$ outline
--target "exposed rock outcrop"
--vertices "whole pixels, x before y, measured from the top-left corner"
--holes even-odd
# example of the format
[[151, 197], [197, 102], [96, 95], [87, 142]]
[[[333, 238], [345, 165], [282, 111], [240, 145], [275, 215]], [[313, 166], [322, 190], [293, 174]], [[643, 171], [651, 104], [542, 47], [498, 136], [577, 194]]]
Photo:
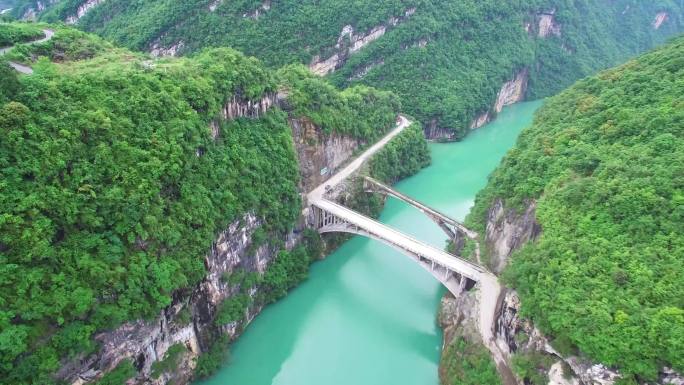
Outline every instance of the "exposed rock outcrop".
[[556, 22], [555, 15], [555, 10], [550, 10], [552, 11], [543, 12], [537, 15], [538, 23], [538, 37], [545, 38], [549, 36], [561, 36], [561, 26]]
[[470, 126], [470, 130], [479, 128], [483, 126], [491, 121], [491, 113], [488, 111], [483, 113], [473, 120], [473, 121]]
[[185, 42], [179, 41], [175, 43], [168, 47], [162, 46], [161, 42], [161, 38], [159, 38], [153, 42], [150, 47], [150, 54], [154, 57], [160, 57], [169, 56], [173, 57], [178, 55], [178, 53], [185, 47]]
[[[180, 294], [174, 297], [173, 304], [167, 308], [153, 321], [137, 321], [127, 323], [112, 331], [101, 333], [95, 337], [102, 344], [97, 353], [87, 357], [80, 357], [64, 365], [57, 374], [58, 378], [75, 385], [84, 384], [115, 368], [122, 360], [131, 359], [139, 372], [134, 383], [157, 385], [166, 384], [172, 377], [177, 384], [187, 383], [190, 379], [195, 365], [194, 360], [202, 351], [206, 351], [211, 344], [211, 337], [217, 327], [212, 322], [221, 301], [236, 293], [237, 289], [221, 279], [223, 274], [232, 272], [238, 268], [253, 271], [263, 272], [269, 261], [274, 258], [278, 250], [265, 245], [250, 251], [251, 236], [261, 223], [254, 215], [248, 214], [238, 221], [233, 222], [225, 231], [220, 234], [205, 258], [207, 274], [204, 280], [192, 290], [189, 296]], [[151, 375], [152, 364], [162, 359], [170, 346], [181, 343], [186, 348], [177, 370], [173, 374], [167, 373], [154, 380]], [[246, 325], [261, 308], [250, 309], [250, 314], [242, 324], [229, 325], [224, 331], [233, 339], [238, 331]]]
[[567, 378], [567, 376], [564, 372], [563, 365], [563, 361], [559, 360], [550, 367], [548, 374], [549, 381], [548, 385], [581, 385], [578, 379], [573, 377]]
[[498, 94], [494, 109], [496, 113], [500, 113], [504, 106], [510, 105], [523, 100], [527, 89], [527, 85], [529, 77], [529, 71], [525, 68], [517, 73], [513, 79], [505, 83], [504, 84]]
[[496, 200], [489, 210], [487, 219], [486, 232], [486, 246], [490, 256], [490, 266], [495, 274], [501, 274], [511, 254], [516, 250], [529, 241], [534, 240], [541, 233], [541, 228], [535, 218], [536, 202], [532, 201], [522, 213], [504, 207], [504, 203], [500, 200]]
[[271, 0], [264, 0], [260, 6], [251, 12], [245, 13], [243, 15], [244, 18], [250, 18], [256, 20], [264, 13], [270, 10], [271, 8]]
[[61, 0], [39, 0], [34, 3], [34, 6], [26, 8], [20, 19], [27, 20], [36, 20], [38, 15], [49, 7], [59, 2]]
[[[614, 369], [580, 356], [565, 356], [556, 350], [544, 334], [529, 320], [520, 317], [521, 302], [515, 290], [508, 289], [502, 300], [495, 327], [495, 343], [509, 361], [513, 354], [535, 354], [547, 357], [554, 363], [546, 369], [550, 384], [567, 385], [613, 385], [620, 377], [620, 373]], [[542, 230], [535, 218], [536, 202], [532, 201], [522, 210], [513, 210], [506, 207], [501, 199], [494, 201], [488, 212], [486, 227], [486, 236], [485, 240], [491, 260], [492, 269], [498, 273], [502, 271], [513, 252], [539, 236]], [[668, 368], [663, 368], [656, 384], [667, 384], [680, 385], [684, 384], [684, 376]], [[518, 379], [519, 384], [523, 385], [522, 381]]]
[[657, 13], [652, 24], [653, 28], [657, 30], [658, 29], [666, 22], [669, 16], [667, 12], [660, 12], [658, 13]]
[[437, 119], [433, 118], [424, 128], [424, 134], [428, 140], [437, 141], [452, 141], [456, 138], [456, 134], [453, 130], [448, 128], [440, 127]]
[[226, 120], [231, 120], [242, 117], [253, 118], [258, 118], [264, 115], [270, 108], [276, 104], [278, 94], [274, 93], [264, 95], [260, 100], [256, 101], [245, 99], [237, 95], [232, 98], [231, 101], [225, 104], [221, 112], [221, 117]]
[[351, 25], [344, 26], [333, 49], [334, 53], [324, 59], [318, 54], [312, 60], [309, 66], [312, 72], [322, 76], [326, 75], [338, 69], [345, 63], [349, 56], [381, 37], [391, 28], [395, 27], [415, 13], [416, 8], [409, 8], [401, 17], [392, 17], [384, 24], [379, 25], [364, 33], [357, 33]]
[[[221, 303], [244, 289], [229, 282], [222, 277], [238, 270], [263, 273], [280, 249], [268, 244], [254, 245], [252, 239], [254, 233], [263, 224], [254, 214], [246, 214], [218, 235], [204, 261], [207, 273], [203, 280], [193, 288], [175, 294], [171, 305], [163, 310], [155, 320], [129, 322], [113, 330], [95, 336], [102, 346], [94, 355], [76, 357], [62, 364], [56, 378], [74, 385], [81, 385], [93, 382], [125, 360], [131, 359], [138, 372], [136, 377], [127, 384], [164, 385], [171, 383], [178, 385], [187, 384], [192, 378], [196, 358], [203, 352], [208, 351], [216, 336], [221, 333], [234, 340], [262, 309], [260, 305], [250, 307], [242, 320], [221, 326], [215, 325], [214, 320]], [[320, 172], [321, 167], [333, 170], [349, 159], [361, 143], [357, 140], [335, 135], [324, 135], [319, 128], [304, 118], [290, 120], [297, 151], [302, 168], [301, 191], [306, 192], [328, 177]], [[235, 96], [221, 111], [221, 119], [233, 119], [239, 117], [257, 118], [277, 103], [286, 105], [286, 95], [268, 94], [258, 101], [251, 101]], [[155, 378], [152, 374], [152, 364], [163, 359], [168, 348], [178, 344], [185, 347], [173, 373], [164, 373]], [[281, 239], [287, 249], [293, 248], [300, 239], [304, 221], [301, 217], [295, 229]], [[220, 135], [220, 121], [212, 121], [209, 126], [215, 139]], [[247, 292], [254, 298], [260, 293], [254, 286]]]
[[305, 118], [295, 118], [290, 120], [299, 161], [301, 178], [300, 183], [300, 191], [311, 191], [333, 175], [338, 168], [343, 165], [363, 143], [353, 138], [336, 134], [325, 134], [309, 120]]
[[209, 10], [210, 12], [214, 12], [218, 7], [220, 5], [223, 3], [223, 0], [214, 0], [213, 2], [209, 4]]
[[479, 128], [490, 122], [496, 115], [501, 112], [504, 106], [510, 105], [524, 100], [529, 76], [529, 71], [525, 68], [516, 73], [515, 77], [511, 80], [504, 83], [498, 93], [492, 111], [485, 111], [473, 120], [469, 127], [471, 130]]
[[88, 0], [79, 5], [77, 9], [76, 14], [68, 16], [66, 19], [66, 24], [74, 24], [84, 16], [92, 9], [98, 5], [104, 2], [106, 0]]

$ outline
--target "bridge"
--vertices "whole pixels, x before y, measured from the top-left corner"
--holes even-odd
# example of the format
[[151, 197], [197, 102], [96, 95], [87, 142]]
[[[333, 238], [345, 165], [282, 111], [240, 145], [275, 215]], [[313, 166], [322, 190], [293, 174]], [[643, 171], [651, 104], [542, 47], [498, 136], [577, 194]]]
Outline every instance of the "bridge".
[[479, 281], [482, 274], [486, 273], [485, 269], [468, 261], [453, 256], [444, 251], [417, 240], [390, 227], [331, 201], [323, 199], [311, 203], [312, 208], [313, 226], [321, 234], [325, 233], [340, 232], [365, 236], [377, 240], [397, 249], [410, 257], [422, 267], [429, 272], [451, 292], [457, 294], [463, 290], [466, 280], [461, 279], [458, 275], [466, 277], [474, 281]]
[[[461, 294], [468, 279], [475, 281], [479, 289], [477, 293], [479, 304], [478, 329], [485, 345], [491, 352], [499, 371], [507, 384], [515, 384], [514, 377], [494, 339], [494, 329], [498, 305], [503, 291], [497, 277], [479, 264], [474, 263], [427, 244], [386, 225], [327, 199], [326, 192], [332, 190], [360, 168], [366, 161], [392, 139], [411, 124], [406, 118], [400, 115], [397, 127], [323, 184], [315, 189], [307, 195], [308, 211], [307, 217], [308, 225], [322, 234], [335, 232], [361, 235], [384, 243], [402, 252], [426, 270], [456, 296]], [[369, 192], [378, 193], [401, 200], [418, 209], [434, 221], [453, 239], [461, 234], [475, 241], [477, 262], [480, 263], [480, 248], [477, 233], [470, 230], [454, 219], [369, 177], [364, 177], [364, 189]]]
[[[456, 295], [462, 291], [466, 282], [461, 276], [479, 283], [484, 275], [489, 274], [485, 268], [459, 257], [450, 254], [443, 250], [427, 244], [388, 226], [325, 198], [326, 193], [354, 173], [373, 155], [394, 137], [402, 132], [411, 123], [401, 115], [399, 122], [395, 129], [322, 185], [312, 191], [307, 197], [309, 208], [308, 220], [310, 226], [322, 234], [338, 232], [360, 235], [380, 241], [404, 253], [429, 272], [450, 291]], [[450, 217], [391, 188], [367, 176], [364, 183], [367, 191], [376, 192], [402, 200], [421, 211], [434, 221], [453, 239], [460, 233], [472, 239], [477, 239], [477, 234]], [[479, 261], [479, 246], [477, 254]]]

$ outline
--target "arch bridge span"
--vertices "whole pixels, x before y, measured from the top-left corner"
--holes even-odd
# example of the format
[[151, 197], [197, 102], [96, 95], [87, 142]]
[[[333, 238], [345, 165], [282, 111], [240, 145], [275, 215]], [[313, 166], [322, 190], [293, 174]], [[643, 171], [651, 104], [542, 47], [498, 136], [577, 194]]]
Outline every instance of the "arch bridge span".
[[463, 289], [467, 281], [459, 278], [462, 276], [477, 282], [481, 280], [482, 275], [488, 273], [485, 269], [475, 264], [452, 255], [444, 251], [415, 239], [410, 236], [379, 222], [338, 204], [325, 199], [321, 199], [311, 202], [310, 225], [320, 233], [342, 232], [360, 235], [380, 241], [400, 251], [411, 258], [431, 274], [451, 292], [458, 295]]

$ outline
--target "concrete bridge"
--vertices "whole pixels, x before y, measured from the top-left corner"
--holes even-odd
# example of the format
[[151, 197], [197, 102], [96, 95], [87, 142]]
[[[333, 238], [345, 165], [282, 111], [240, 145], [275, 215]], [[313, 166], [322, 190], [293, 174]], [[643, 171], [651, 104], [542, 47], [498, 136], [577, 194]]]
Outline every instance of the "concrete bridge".
[[[460, 277], [465, 277], [476, 282], [481, 282], [483, 274], [489, 274], [485, 268], [459, 257], [450, 254], [443, 250], [427, 244], [388, 226], [329, 200], [325, 198], [326, 191], [332, 189], [359, 169], [363, 164], [368, 159], [394, 137], [411, 124], [405, 117], [401, 116], [397, 127], [385, 137], [344, 168], [338, 172], [323, 185], [318, 187], [307, 196], [309, 211], [309, 226], [322, 234], [337, 232], [361, 235], [377, 240], [397, 249], [411, 258], [428, 271], [451, 292], [457, 295], [462, 291], [466, 281]], [[471, 231], [455, 220], [367, 176], [364, 183], [367, 190], [394, 197], [406, 202], [420, 210], [433, 220], [453, 239], [460, 232], [473, 240], [477, 237], [477, 233]]]
[[450, 291], [455, 294], [462, 292], [467, 281], [459, 277], [466, 277], [474, 281], [480, 281], [482, 274], [486, 273], [485, 269], [466, 260], [455, 257], [444, 251], [419, 241], [412, 237], [345, 207], [328, 200], [322, 199], [311, 203], [311, 225], [321, 233], [341, 232], [365, 236], [382, 242], [400, 251], [408, 256], [429, 272]]
[[[325, 198], [327, 192], [356, 172], [364, 162], [411, 124], [405, 117], [400, 116], [397, 127], [322, 185], [307, 195], [308, 225], [322, 234], [337, 232], [361, 235], [384, 243], [402, 252], [428, 271], [452, 293], [457, 296], [461, 294], [467, 281], [464, 277], [476, 282], [479, 307], [478, 327], [484, 343], [490, 351], [506, 384], [515, 384], [514, 377], [494, 339], [494, 326], [502, 289], [496, 276], [481, 266], [427, 244], [388, 226]], [[424, 213], [435, 222], [453, 239], [460, 233], [475, 241], [477, 262], [480, 262], [478, 234], [470, 230], [454, 219], [367, 176], [364, 181], [365, 191], [380, 193], [404, 201]]]

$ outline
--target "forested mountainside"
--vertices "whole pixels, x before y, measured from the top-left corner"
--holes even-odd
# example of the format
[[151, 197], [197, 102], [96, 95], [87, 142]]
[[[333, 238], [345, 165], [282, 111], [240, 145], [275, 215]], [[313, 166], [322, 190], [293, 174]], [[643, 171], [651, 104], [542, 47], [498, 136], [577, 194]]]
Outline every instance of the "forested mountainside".
[[513, 254], [511, 264], [504, 273], [506, 281], [518, 291], [522, 302], [522, 312], [553, 339], [552, 345], [566, 357], [580, 352], [599, 362], [620, 369], [626, 384], [632, 380], [653, 381], [663, 367], [673, 368], [681, 374], [684, 370], [684, 220], [684, 38], [678, 38], [668, 45], [618, 67], [581, 81], [548, 101], [538, 113], [533, 126], [523, 131], [517, 143], [491, 177], [488, 185], [478, 196], [468, 221], [483, 234], [492, 231], [495, 207], [501, 205], [517, 213], [534, 212], [542, 235]]
[[[616, 64], [663, 41], [684, 27], [682, 2], [671, 0], [642, 1], [628, 0], [538, 0], [519, 2], [497, 0], [475, 1], [399, 0], [362, 2], [346, 0], [241, 0], [237, 1], [205, 0], [176, 1], [172, 0], [86, 0], [42, 1], [29, 0], [15, 11], [18, 16], [30, 17], [50, 4], [56, 4], [41, 15], [44, 20], [65, 20], [131, 48], [166, 55], [186, 54], [210, 46], [229, 46], [259, 58], [272, 67], [292, 63], [306, 64], [319, 74], [328, 74], [337, 85], [365, 84], [395, 92], [405, 101], [405, 111], [420, 120], [432, 137], [462, 137], [470, 127], [482, 125], [500, 110], [502, 105], [527, 97], [533, 99], [549, 96], [565, 88], [580, 78]], [[503, 83], [516, 80], [513, 84], [502, 90]]]
[[[300, 215], [299, 172], [290, 119], [307, 119], [326, 132], [370, 142], [394, 125], [399, 103], [394, 95], [362, 86], [340, 91], [296, 65], [273, 72], [254, 59], [227, 48], [205, 50], [186, 58], [151, 59], [146, 55], [113, 46], [99, 38], [68, 27], [40, 25], [57, 31], [52, 39], [41, 44], [18, 46], [7, 55], [8, 59], [33, 66], [34, 74], [21, 77], [0, 58], [0, 232], [0, 382], [10, 384], [52, 384], [57, 370], [73, 370], [67, 360], [82, 359], [101, 348], [93, 335], [116, 327], [126, 320], [152, 319], [203, 279], [208, 269], [205, 258], [218, 234], [247, 218], [261, 224], [251, 244], [254, 249], [265, 243], [282, 250], [264, 273], [225, 278], [243, 290], [218, 308], [216, 325], [233, 321], [256, 301], [267, 302], [277, 298], [304, 275], [313, 256], [300, 247], [288, 252], [281, 241]], [[1, 26], [15, 32], [28, 28], [20, 23]], [[187, 307], [175, 322], [191, 322]], [[131, 375], [129, 362], [113, 375]], [[215, 363], [199, 361], [200, 372]], [[258, 286], [258, 298], [244, 294]]]

